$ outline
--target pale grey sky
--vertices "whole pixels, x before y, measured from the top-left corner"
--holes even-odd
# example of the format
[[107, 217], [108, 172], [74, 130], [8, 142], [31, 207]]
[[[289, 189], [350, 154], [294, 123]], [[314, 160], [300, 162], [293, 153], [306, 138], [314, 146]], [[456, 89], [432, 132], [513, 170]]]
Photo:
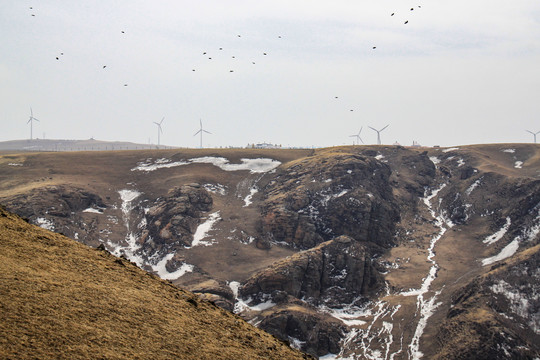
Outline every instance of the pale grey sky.
[[410, 145], [415, 140], [424, 145], [452, 146], [466, 144], [504, 142], [532, 142], [533, 137], [524, 130], [540, 131], [540, 0], [466, 0], [246, 1], [118, 1], [0, 0], [0, 141], [29, 138], [30, 106], [39, 122], [34, 123], [34, 136], [52, 139], [94, 139], [157, 143], [157, 123], [165, 116], [160, 143], [173, 146], [198, 147], [200, 137], [194, 137], [201, 118], [205, 129], [213, 133], [204, 137], [204, 146], [244, 146], [257, 141], [293, 146], [325, 146], [352, 144], [352, 136], [363, 126], [361, 137], [367, 145], [377, 143], [376, 133], [367, 127], [381, 128], [391, 124], [381, 135], [383, 143]]

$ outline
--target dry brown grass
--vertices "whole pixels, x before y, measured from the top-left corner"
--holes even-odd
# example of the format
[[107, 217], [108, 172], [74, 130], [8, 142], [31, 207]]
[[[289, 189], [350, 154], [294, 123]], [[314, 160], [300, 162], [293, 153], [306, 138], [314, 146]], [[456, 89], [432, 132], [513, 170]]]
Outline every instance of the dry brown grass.
[[116, 258], [106, 252], [93, 249], [62, 236], [28, 224], [0, 208], [0, 313], [2, 318], [0, 329], [0, 358], [6, 359], [86, 359], [90, 358], [117, 359], [301, 359], [306, 357], [270, 335], [248, 324], [237, 316], [216, 307], [141, 270], [126, 260]]

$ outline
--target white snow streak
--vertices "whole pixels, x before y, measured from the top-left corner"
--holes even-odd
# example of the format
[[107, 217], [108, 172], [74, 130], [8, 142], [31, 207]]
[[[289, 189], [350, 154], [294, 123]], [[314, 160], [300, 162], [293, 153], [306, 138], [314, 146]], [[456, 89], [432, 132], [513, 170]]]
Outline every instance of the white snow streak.
[[173, 253], [165, 256], [156, 264], [151, 266], [154, 272], [156, 272], [159, 277], [165, 280], [175, 280], [184, 275], [185, 273], [192, 272], [195, 266], [184, 263], [175, 271], [171, 273], [166, 268], [167, 262], [173, 258], [175, 254]]
[[419, 349], [419, 342], [428, 320], [440, 304], [435, 302], [440, 291], [436, 292], [430, 299], [423, 298], [430, 290], [430, 285], [435, 279], [439, 268], [434, 258], [435, 257], [434, 248], [437, 242], [452, 225], [452, 224], [446, 221], [442, 215], [437, 215], [430, 201], [447, 185], [443, 184], [439, 189], [433, 191], [430, 195], [423, 198], [423, 200], [435, 220], [435, 224], [439, 229], [439, 233], [432, 238], [428, 251], [429, 253], [427, 259], [432, 265], [428, 274], [424, 279], [420, 289], [402, 293], [402, 295], [408, 296], [417, 295], [417, 307], [420, 317], [417, 324], [416, 329], [409, 347], [409, 354], [412, 359], [419, 359], [424, 355]]
[[81, 212], [92, 213], [103, 214], [103, 211], [99, 209], [92, 208], [88, 208], [84, 210]]
[[254, 194], [258, 192], [258, 190], [255, 186], [251, 188], [250, 187], [250, 192], [244, 199], [244, 206], [242, 207], [246, 207], [249, 206], [252, 202], [252, 198]]
[[495, 233], [487, 237], [483, 240], [483, 243], [490, 245], [500, 240], [505, 235], [509, 228], [511, 224], [511, 220], [509, 216], [508, 218], [507, 216], [505, 225], [499, 230]]
[[502, 249], [500, 253], [496, 255], [482, 260], [482, 265], [484, 266], [492, 264], [495, 262], [506, 259], [506, 258], [510, 257], [515, 254], [519, 247], [519, 240], [520, 239], [516, 238], [515, 239]]
[[515, 149], [505, 149], [500, 151], [503, 151], [501, 152], [510, 153], [515, 153]]
[[194, 235], [192, 243], [192, 247], [200, 245], [207, 246], [214, 244], [212, 241], [202, 241], [207, 235], [210, 230], [212, 230], [213, 226], [220, 218], [220, 212], [218, 211], [209, 215], [206, 221], [198, 226]]
[[516, 161], [514, 165], [515, 168], [521, 169], [523, 164], [523, 162], [521, 161]]
[[149, 172], [164, 168], [168, 168], [192, 164], [195, 163], [207, 163], [218, 167], [226, 171], [231, 171], [248, 170], [252, 173], [265, 173], [273, 170], [279, 166], [282, 163], [274, 159], [264, 158], [249, 159], [245, 158], [241, 159], [242, 163], [238, 164], [231, 164], [228, 159], [221, 157], [201, 157], [189, 159], [188, 161], [181, 161], [171, 162], [171, 160], [163, 158], [155, 160], [153, 163], [151, 159], [138, 163], [136, 167], [132, 168], [131, 171], [142, 171]]
[[481, 178], [479, 179], [478, 179], [472, 184], [469, 187], [465, 192], [467, 196], [470, 196], [473, 190], [479, 186], [481, 182]]
[[448, 148], [441, 151], [445, 153], [452, 151], [459, 150], [459, 148], [457, 147], [451, 147], [453, 148]]

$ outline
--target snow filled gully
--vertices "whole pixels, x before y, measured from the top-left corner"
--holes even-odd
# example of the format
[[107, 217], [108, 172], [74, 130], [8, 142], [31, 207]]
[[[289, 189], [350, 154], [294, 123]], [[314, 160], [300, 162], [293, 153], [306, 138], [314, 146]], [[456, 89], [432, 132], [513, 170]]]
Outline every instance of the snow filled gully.
[[[331, 312], [326, 311], [335, 317], [342, 320], [346, 325], [351, 325], [350, 330], [342, 342], [342, 349], [340, 354], [328, 354], [326, 359], [339, 359], [343, 360], [362, 359], [376, 359], [393, 360], [398, 358], [419, 359], [424, 356], [419, 347], [421, 338], [424, 332], [428, 320], [440, 304], [436, 302], [440, 292], [430, 288], [436, 278], [439, 267], [435, 259], [435, 247], [437, 243], [453, 224], [444, 218], [444, 212], [440, 212], [434, 205], [434, 200], [445, 185], [428, 193], [421, 199], [434, 219], [434, 225], [439, 229], [430, 241], [427, 258], [430, 267], [419, 288], [399, 293], [392, 294], [387, 287], [387, 296], [394, 299], [391, 304], [384, 299], [370, 304], [355, 313], [352, 317], [362, 321], [357, 324], [348, 324], [349, 318], [344, 321], [342, 316], [337, 316]], [[399, 297], [416, 297], [416, 310], [411, 329], [412, 334], [408, 336], [404, 334], [403, 321]]]
[[410, 359], [420, 359], [423, 355], [419, 348], [420, 337], [422, 336], [428, 320], [439, 305], [436, 301], [437, 297], [440, 293], [440, 291], [431, 294], [431, 299], [429, 296], [431, 284], [437, 276], [437, 272], [439, 268], [435, 260], [435, 254], [434, 250], [436, 243], [440, 240], [447, 230], [453, 226], [451, 222], [445, 219], [442, 213], [437, 213], [434, 209], [432, 201], [437, 195], [447, 184], [443, 184], [441, 187], [433, 191], [430, 195], [426, 195], [423, 200], [435, 221], [435, 226], [439, 228], [439, 232], [431, 239], [427, 259], [431, 264], [428, 275], [424, 278], [420, 289], [412, 290], [402, 293], [403, 296], [416, 296], [417, 312], [419, 317], [413, 337], [408, 349]]

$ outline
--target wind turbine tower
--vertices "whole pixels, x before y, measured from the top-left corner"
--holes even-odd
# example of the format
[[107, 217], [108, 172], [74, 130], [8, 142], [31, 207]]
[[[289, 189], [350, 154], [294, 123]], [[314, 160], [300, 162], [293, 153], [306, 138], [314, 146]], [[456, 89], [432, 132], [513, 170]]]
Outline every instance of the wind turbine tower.
[[33, 138], [33, 121], [40, 121], [37, 118], [33, 117], [33, 112], [31, 107], [30, 106], [31, 114], [28, 121], [27, 120], [27, 124], [30, 123], [31, 133], [30, 140], [34, 139]]
[[534, 141], [535, 145], [537, 143], [536, 138], [537, 134], [539, 134], [540, 132], [540, 131], [539, 131], [535, 133], [531, 131], [527, 130], [526, 131], [530, 133], [534, 136]]
[[383, 129], [378, 130], [370, 126], [369, 127], [376, 132], [377, 132], [377, 144], [380, 145], [381, 145], [381, 142], [380, 133], [384, 130], [389, 126], [389, 124], [382, 128]]
[[357, 145], [361, 142], [363, 145], [364, 143], [360, 136], [361, 132], [363, 127], [362, 126], [360, 130], [357, 134], [351, 135], [349, 136], [352, 137], [356, 137], [357, 141]]
[[193, 135], [196, 136], [198, 134], [200, 134], [200, 148], [203, 148], [203, 139], [202, 141], [203, 132], [206, 133], [211, 134], [211, 133], [203, 129], [202, 122], [201, 118], [200, 121], [200, 129]]
[[160, 142], [160, 133], [164, 132], [162, 130], [162, 129], [161, 125], [164, 120], [164, 116], [161, 121], [159, 123], [157, 122], [152, 122], [158, 126], [158, 144], [157, 144], [159, 148]]

